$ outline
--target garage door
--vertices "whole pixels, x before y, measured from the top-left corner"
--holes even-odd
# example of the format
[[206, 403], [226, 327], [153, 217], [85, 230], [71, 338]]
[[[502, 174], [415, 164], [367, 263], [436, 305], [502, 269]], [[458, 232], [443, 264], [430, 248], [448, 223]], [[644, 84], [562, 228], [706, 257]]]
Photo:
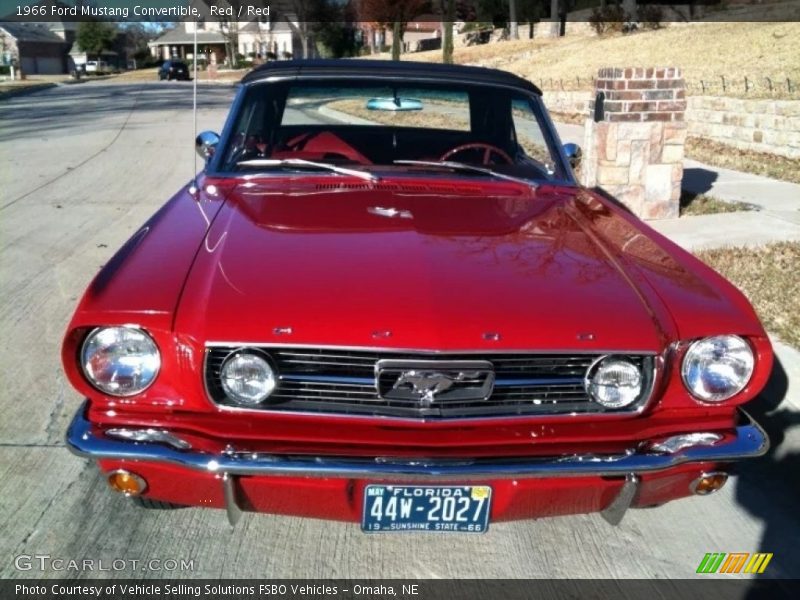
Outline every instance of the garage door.
[[36, 63], [34, 59], [29, 57], [21, 57], [21, 69], [24, 74], [36, 74]]
[[64, 73], [62, 61], [60, 58], [42, 57], [29, 57], [23, 56], [21, 62], [23, 73], [28, 75], [37, 74], [59, 74]]
[[37, 74], [60, 74], [64, 72], [62, 59], [58, 58], [52, 58], [38, 57], [35, 59], [36, 63]]

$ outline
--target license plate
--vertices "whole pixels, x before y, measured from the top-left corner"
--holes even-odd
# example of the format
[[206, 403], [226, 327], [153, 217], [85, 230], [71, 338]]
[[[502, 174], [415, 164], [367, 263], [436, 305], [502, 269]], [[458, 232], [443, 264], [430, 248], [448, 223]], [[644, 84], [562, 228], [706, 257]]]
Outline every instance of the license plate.
[[362, 530], [369, 533], [381, 532], [424, 531], [456, 532], [463, 533], [483, 533], [488, 529], [491, 495], [491, 488], [487, 486], [418, 486], [396, 485], [367, 485], [364, 494], [364, 509], [362, 521]]

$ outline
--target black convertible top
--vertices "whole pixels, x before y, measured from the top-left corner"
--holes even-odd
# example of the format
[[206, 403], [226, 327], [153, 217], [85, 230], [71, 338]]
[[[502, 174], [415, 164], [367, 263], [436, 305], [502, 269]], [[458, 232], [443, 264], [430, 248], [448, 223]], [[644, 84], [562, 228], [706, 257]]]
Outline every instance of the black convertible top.
[[540, 89], [527, 80], [505, 71], [480, 67], [421, 62], [354, 59], [316, 59], [312, 60], [294, 60], [269, 62], [253, 70], [242, 79], [243, 85], [275, 77], [290, 78], [339, 77], [346, 78], [350, 77], [384, 79], [423, 80], [442, 82], [451, 82], [509, 86], [541, 95]]

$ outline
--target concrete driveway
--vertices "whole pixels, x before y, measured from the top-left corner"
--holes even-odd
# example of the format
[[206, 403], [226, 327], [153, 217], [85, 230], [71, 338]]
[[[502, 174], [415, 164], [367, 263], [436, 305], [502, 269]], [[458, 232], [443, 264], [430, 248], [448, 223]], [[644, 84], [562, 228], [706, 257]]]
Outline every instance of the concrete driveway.
[[[147, 511], [135, 507], [123, 498], [109, 493], [95, 466], [71, 455], [63, 446], [63, 432], [81, 399], [66, 383], [59, 360], [60, 339], [78, 298], [96, 271], [141, 223], [193, 174], [191, 84], [173, 82], [124, 85], [100, 82], [52, 89], [0, 103], [0, 333], [0, 532], [0, 577], [112, 576], [116, 573], [16, 570], [15, 556], [40, 554], [63, 559], [193, 560], [194, 571], [171, 572], [126, 568], [115, 575], [131, 577], [189, 576], [200, 577], [365, 577], [474, 578], [537, 577], [688, 578], [707, 552], [771, 552], [775, 554], [765, 576], [800, 576], [797, 476], [800, 471], [800, 403], [788, 387], [786, 371], [798, 368], [797, 354], [785, 353], [794, 364], [777, 367], [770, 394], [755, 404], [754, 411], [771, 432], [777, 447], [766, 458], [740, 466], [740, 476], [714, 497], [686, 499], [660, 508], [629, 512], [621, 526], [613, 529], [596, 514], [493, 525], [485, 536], [363, 535], [357, 525], [247, 514], [232, 532], [222, 510]], [[231, 86], [201, 86], [199, 128], [221, 129], [233, 91]]]

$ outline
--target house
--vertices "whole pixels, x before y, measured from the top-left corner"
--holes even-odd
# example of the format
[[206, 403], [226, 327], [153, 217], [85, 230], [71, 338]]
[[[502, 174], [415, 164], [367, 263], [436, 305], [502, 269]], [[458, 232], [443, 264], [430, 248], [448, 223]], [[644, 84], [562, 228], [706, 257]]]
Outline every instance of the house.
[[81, 50], [77, 42], [74, 42], [69, 51], [69, 56], [72, 62], [76, 67], [85, 69], [85, 66], [88, 61], [101, 61], [113, 69], [118, 69], [124, 67], [124, 61], [120, 59], [120, 54], [112, 50], [104, 50], [98, 54], [91, 53]]
[[[442, 22], [434, 15], [422, 15], [407, 23], [402, 38], [404, 52], [416, 52], [429, 50], [433, 50], [441, 48], [444, 26]], [[386, 44], [392, 46], [393, 29], [387, 28]]]
[[60, 74], [68, 72], [67, 53], [69, 46], [67, 41], [52, 31], [47, 23], [23, 22], [11, 22], [5, 21], [0, 23], [0, 59], [3, 64], [16, 64], [24, 75], [43, 74]]
[[197, 37], [199, 61], [204, 62], [210, 61], [220, 63], [228, 62], [228, 55], [231, 51], [231, 43], [235, 49], [235, 53], [242, 56], [247, 60], [258, 58], [286, 58], [303, 55], [301, 37], [298, 29], [289, 20], [263, 21], [254, 20], [222, 24], [216, 21], [194, 22], [190, 21], [178, 23], [176, 27], [154, 40], [148, 43], [153, 57], [166, 60], [172, 58], [190, 59], [193, 53], [194, 35], [197, 28]]
[[[299, 22], [296, 16], [289, 9], [289, 3], [278, 1], [267, 17], [252, 17], [248, 20], [222, 22], [211, 15], [209, 5], [193, 2], [202, 17], [200, 21], [184, 21], [158, 38], [148, 43], [152, 57], [167, 60], [171, 58], [192, 59], [195, 30], [197, 34], [198, 52], [198, 62], [212, 62], [220, 63], [235, 62], [237, 56], [229, 57], [229, 54], [240, 55], [248, 62], [257, 59], [303, 57], [303, 37], [310, 48], [306, 55], [311, 58], [315, 54], [312, 50], [314, 46], [309, 34], [304, 35], [306, 24]], [[286, 5], [286, 10], [281, 10], [281, 5]]]
[[[417, 17], [406, 24], [402, 37], [402, 53], [441, 49], [444, 27], [443, 22], [436, 15], [426, 14]], [[394, 34], [391, 24], [386, 24], [370, 22], [361, 22], [358, 27], [357, 39], [371, 48], [373, 52], [384, 50], [392, 46]]]

